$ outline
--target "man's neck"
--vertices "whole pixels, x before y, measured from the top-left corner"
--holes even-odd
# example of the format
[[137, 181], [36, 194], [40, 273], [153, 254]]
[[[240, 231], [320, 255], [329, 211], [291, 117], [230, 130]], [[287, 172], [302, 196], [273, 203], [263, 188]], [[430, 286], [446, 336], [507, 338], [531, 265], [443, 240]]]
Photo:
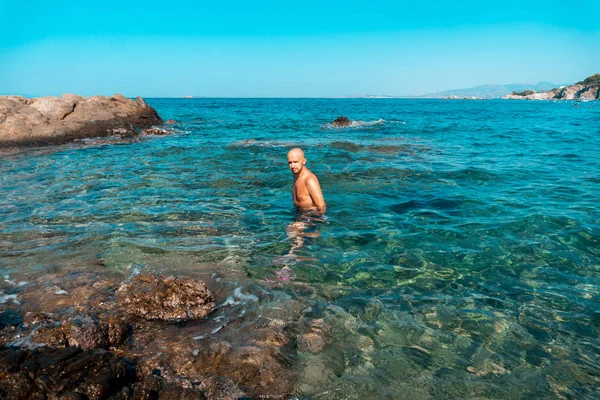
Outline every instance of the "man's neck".
[[300, 178], [304, 177], [305, 176], [309, 173], [309, 171], [305, 166], [298, 174], [294, 174], [294, 181], [296, 181]]

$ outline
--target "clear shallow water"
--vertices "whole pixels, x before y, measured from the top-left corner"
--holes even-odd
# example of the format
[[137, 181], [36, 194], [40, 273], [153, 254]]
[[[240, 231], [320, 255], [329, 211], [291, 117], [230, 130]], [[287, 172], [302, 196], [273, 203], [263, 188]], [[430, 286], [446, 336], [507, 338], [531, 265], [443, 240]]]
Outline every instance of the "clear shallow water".
[[[146, 138], [140, 142], [103, 145], [73, 144], [1, 155], [0, 165], [0, 273], [24, 277], [66, 269], [105, 269], [130, 274], [132, 270], [193, 275], [217, 265], [223, 280], [250, 282], [268, 294], [269, 302], [250, 302], [256, 314], [264, 307], [283, 307], [291, 297], [301, 305], [305, 325], [326, 324], [324, 348], [305, 352], [301, 345], [292, 366], [295, 372], [294, 394], [309, 398], [589, 398], [600, 397], [600, 105], [544, 102], [328, 99], [146, 99], [164, 119], [175, 119], [178, 135]], [[327, 218], [298, 225], [290, 194], [292, 177], [287, 167], [286, 152], [297, 145], [305, 149], [309, 168], [318, 175], [328, 205]], [[366, 123], [338, 130], [327, 124], [340, 114]], [[283, 277], [276, 272], [289, 265], [293, 279], [272, 285]]]

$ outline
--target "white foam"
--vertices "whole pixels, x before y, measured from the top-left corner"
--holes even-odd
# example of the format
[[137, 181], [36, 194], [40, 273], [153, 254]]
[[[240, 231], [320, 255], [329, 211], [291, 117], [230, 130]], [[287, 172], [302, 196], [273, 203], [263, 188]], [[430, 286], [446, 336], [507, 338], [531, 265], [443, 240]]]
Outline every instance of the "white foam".
[[242, 304], [242, 302], [238, 301], [237, 301], [231, 296], [229, 296], [223, 303], [215, 307], [215, 309], [221, 308], [230, 305], [235, 305]]
[[362, 127], [369, 126], [384, 124], [387, 122], [396, 123], [406, 123], [403, 121], [387, 121], [383, 119], [380, 119], [372, 121], [367, 121], [357, 120], [351, 121], [349, 126], [341, 127], [335, 126], [331, 123], [327, 123], [323, 125], [324, 128], [333, 129], [354, 128], [358, 128]]
[[6, 282], [11, 285], [15, 285], [17, 283], [13, 280], [10, 280], [10, 276], [7, 274], [8, 275], [4, 275], [4, 278], [5, 282]]
[[29, 335], [23, 338], [18, 338], [8, 343], [7, 342], [7, 347], [24, 347], [28, 349], [32, 350], [37, 348], [46, 346], [46, 344], [44, 343], [33, 343], [32, 340], [32, 334]]
[[243, 294], [241, 291], [241, 287], [239, 287], [234, 290], [234, 296], [239, 299], [243, 301], [249, 301], [258, 302], [258, 300], [259, 300], [257, 296], [253, 294]]
[[[13, 295], [1, 295], [0, 298], [0, 304], [3, 304], [10, 300], [15, 304], [20, 304], [20, 302], [19, 302], [16, 294], [11, 294]], [[0, 293], [1, 294], [4, 292]]]
[[355, 127], [370, 126], [375, 125], [382, 124], [386, 122], [384, 119], [378, 119], [380, 120], [370, 121], [362, 121], [358, 120], [356, 121], [352, 121], [350, 127]]
[[222, 326], [219, 326], [215, 328], [211, 331], [211, 334], [214, 334], [221, 330], [224, 326], [225, 328], [225, 325], [220, 325]]

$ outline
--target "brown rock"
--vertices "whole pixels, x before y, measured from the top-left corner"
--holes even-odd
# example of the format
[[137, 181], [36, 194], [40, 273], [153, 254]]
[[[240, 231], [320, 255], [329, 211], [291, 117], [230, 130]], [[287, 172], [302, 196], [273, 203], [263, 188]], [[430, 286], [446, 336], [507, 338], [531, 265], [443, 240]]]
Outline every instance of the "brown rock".
[[211, 312], [215, 305], [213, 297], [204, 282], [184, 277], [175, 277], [171, 276], [157, 277], [150, 275], [137, 275], [129, 282], [122, 285], [117, 292], [118, 297], [128, 313], [150, 320], [156, 320], [172, 322], [178, 322], [195, 319], [201, 319]]
[[122, 319], [117, 317], [108, 317], [104, 323], [106, 327], [108, 343], [112, 346], [116, 346], [122, 344], [126, 339], [128, 335], [128, 330], [126, 322]]
[[142, 130], [142, 135], [158, 135], [160, 136], [172, 134], [174, 132], [167, 130], [153, 127], [151, 128], [147, 128]]
[[202, 382], [199, 386], [204, 392], [209, 399], [218, 400], [238, 400], [251, 399], [251, 397], [241, 390], [231, 379], [221, 376], [210, 376], [202, 381]]
[[332, 125], [335, 127], [347, 127], [351, 125], [352, 123], [353, 122], [346, 117], [344, 116], [338, 116], [332, 123]]
[[168, 119], [165, 123], [166, 124], [177, 124], [178, 122], [172, 119]]
[[309, 333], [303, 334], [298, 337], [298, 350], [301, 352], [308, 352], [314, 354], [320, 352], [324, 348], [325, 344], [324, 338], [316, 333], [311, 332]]
[[108, 348], [108, 337], [106, 329], [100, 325], [96, 318], [89, 315], [78, 316], [78, 315], [64, 322], [62, 327], [66, 337], [70, 346], [79, 347], [85, 350], [97, 348]]
[[80, 138], [109, 136], [117, 132], [125, 134], [136, 134], [136, 127], [142, 128], [163, 122], [155, 110], [139, 97], [135, 101], [118, 94], [112, 97], [94, 96], [86, 98], [70, 94], [66, 94], [60, 97], [49, 97], [29, 99], [18, 96], [0, 96], [0, 147], [15, 146], [52, 144], [62, 143]]
[[[133, 396], [133, 400], [151, 400], [155, 399], [168, 400], [179, 400], [183, 399], [198, 400], [204, 400], [207, 398], [201, 390], [190, 387], [184, 387], [183, 385], [166, 381], [159, 376], [151, 375], [146, 375], [137, 383], [133, 387], [134, 394]], [[193, 386], [189, 383], [185, 382], [189, 386]], [[214, 399], [212, 396], [210, 399]]]
[[135, 378], [134, 371], [126, 359], [121, 359], [113, 354], [103, 350], [85, 351], [72, 347], [62, 349], [41, 349], [32, 351], [17, 349], [0, 349], [0, 393], [3, 398], [26, 399], [44, 398], [93, 399], [106, 399]]

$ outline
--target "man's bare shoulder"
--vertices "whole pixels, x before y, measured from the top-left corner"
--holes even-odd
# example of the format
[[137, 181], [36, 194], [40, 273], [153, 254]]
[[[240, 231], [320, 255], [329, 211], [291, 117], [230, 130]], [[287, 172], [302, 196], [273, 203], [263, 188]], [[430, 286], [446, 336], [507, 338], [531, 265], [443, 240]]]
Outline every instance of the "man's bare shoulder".
[[310, 172], [306, 175], [306, 176], [304, 180], [306, 184], [313, 183], [317, 183], [319, 182], [317, 177], [314, 173]]

